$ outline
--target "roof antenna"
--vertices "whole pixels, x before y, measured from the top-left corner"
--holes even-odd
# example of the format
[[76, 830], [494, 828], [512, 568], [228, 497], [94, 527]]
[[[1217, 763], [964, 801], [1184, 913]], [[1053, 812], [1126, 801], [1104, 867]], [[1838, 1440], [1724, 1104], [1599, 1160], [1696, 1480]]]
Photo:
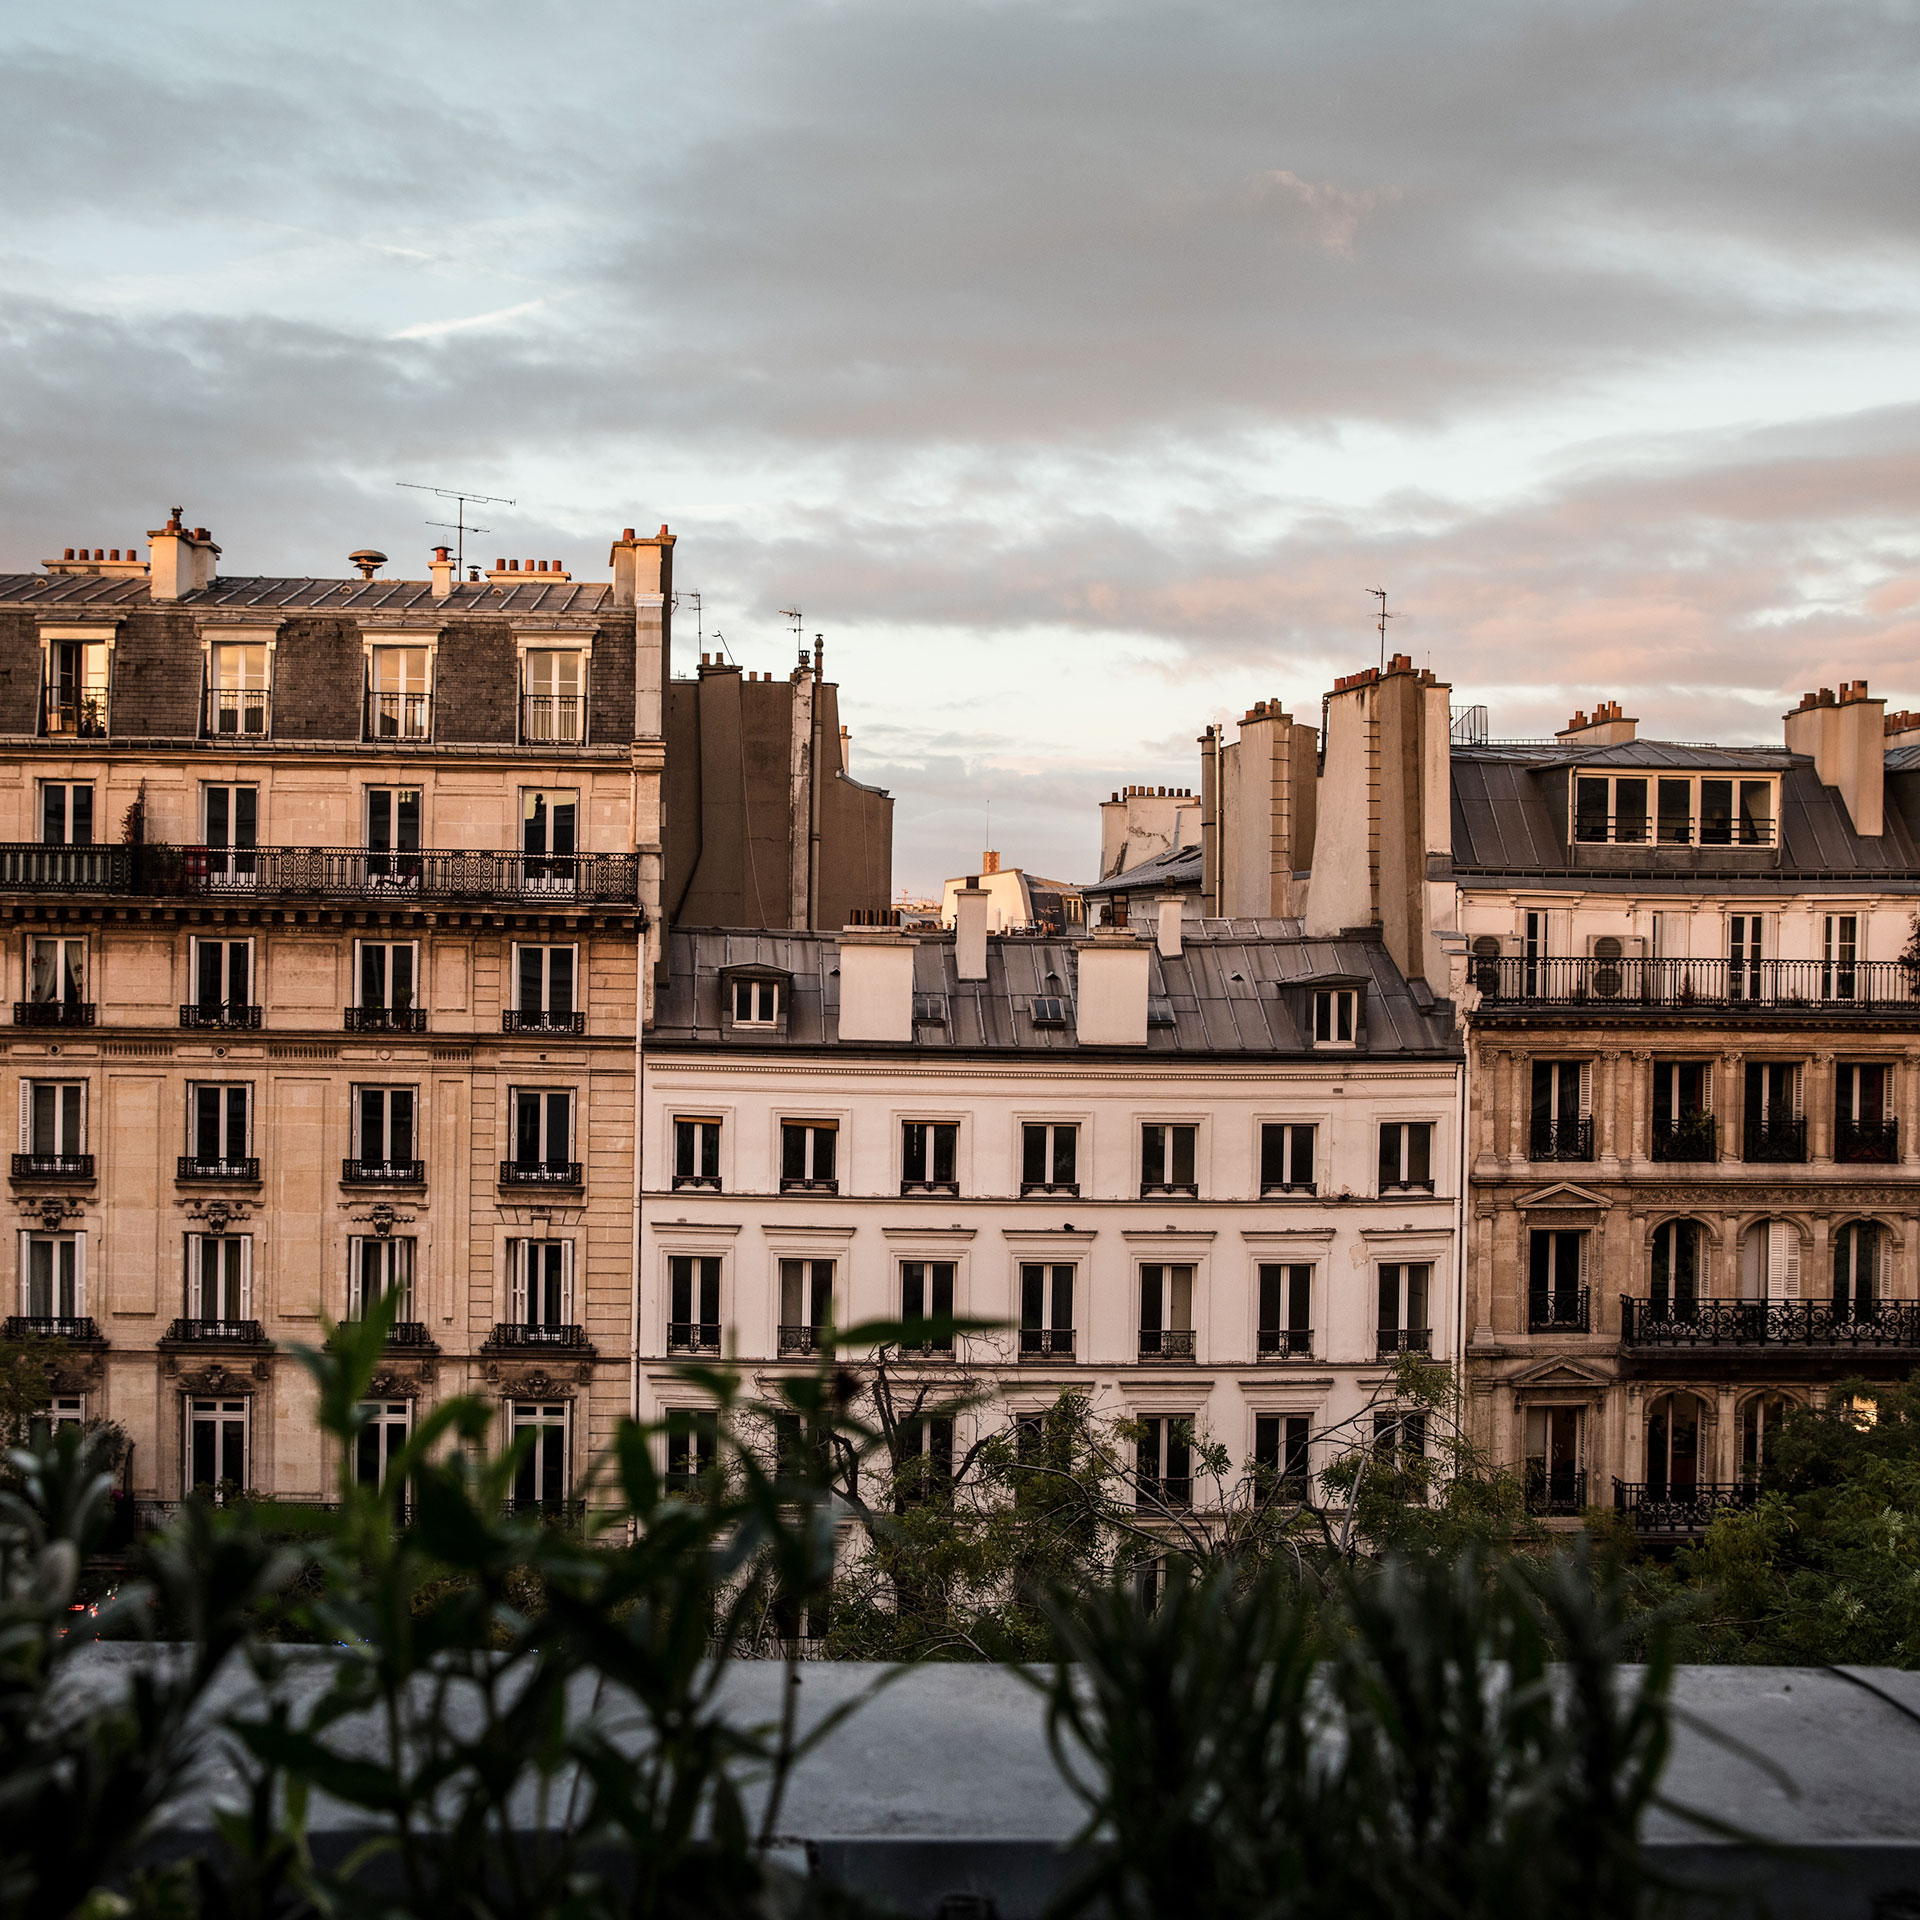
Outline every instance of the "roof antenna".
[[1386, 623], [1388, 619], [1399, 616], [1387, 612], [1387, 591], [1383, 589], [1369, 589], [1368, 592], [1379, 600], [1378, 628], [1380, 637], [1380, 672], [1384, 675], [1386, 663]]
[[[813, 653], [813, 673], [816, 681], [823, 680], [824, 639], [821, 633], [816, 632]], [[801, 664], [805, 666], [806, 656], [803, 646], [801, 654]]]
[[691, 601], [696, 617], [696, 630], [699, 656], [703, 663], [705, 656], [704, 644], [703, 597], [699, 590], [687, 589], [684, 593], [684, 597]]
[[414, 483], [401, 482], [395, 484], [404, 489], [426, 491], [439, 497], [456, 499], [456, 521], [452, 523], [428, 522], [424, 524], [456, 531], [458, 548], [456, 566], [464, 570], [464, 535], [465, 531], [487, 532], [491, 529], [464, 522], [464, 507], [468, 502], [515, 505], [516, 501], [503, 497], [483, 496], [464, 491]]
[[780, 617], [792, 621], [796, 648], [802, 665], [805, 664], [804, 636], [802, 632], [802, 613], [800, 608], [797, 605], [779, 609]]

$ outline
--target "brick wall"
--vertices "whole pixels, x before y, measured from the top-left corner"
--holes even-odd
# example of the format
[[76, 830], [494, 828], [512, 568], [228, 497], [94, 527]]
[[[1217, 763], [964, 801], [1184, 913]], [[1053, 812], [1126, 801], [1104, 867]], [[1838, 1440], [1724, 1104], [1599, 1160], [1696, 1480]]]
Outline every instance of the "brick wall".
[[630, 615], [626, 624], [596, 629], [589, 685], [589, 742], [600, 745], [630, 744], [633, 738], [635, 697], [634, 678], [635, 633]]
[[504, 620], [463, 620], [449, 623], [442, 632], [436, 663], [434, 739], [441, 742], [514, 744], [518, 736], [517, 656], [510, 625]]
[[109, 735], [116, 738], [196, 738], [200, 731], [204, 660], [193, 618], [179, 613], [140, 612], [122, 622], [114, 648], [109, 709]]
[[0, 612], [0, 734], [32, 735], [38, 731], [41, 663], [37, 620], [26, 611]]
[[289, 740], [357, 741], [363, 736], [365, 668], [358, 626], [347, 620], [297, 619], [287, 621], [281, 630], [275, 655], [272, 721], [275, 737]]

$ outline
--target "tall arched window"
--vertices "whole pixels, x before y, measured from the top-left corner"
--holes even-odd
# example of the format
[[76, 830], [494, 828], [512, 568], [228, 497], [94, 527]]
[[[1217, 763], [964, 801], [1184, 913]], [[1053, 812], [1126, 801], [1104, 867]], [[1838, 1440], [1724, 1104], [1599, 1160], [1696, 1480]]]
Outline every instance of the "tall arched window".
[[1661, 1395], [1650, 1405], [1646, 1433], [1646, 1483], [1649, 1494], [1656, 1498], [1689, 1494], [1698, 1486], [1702, 1419], [1701, 1401], [1691, 1393], [1676, 1391]]
[[1857, 1221], [1842, 1226], [1834, 1236], [1832, 1305], [1835, 1318], [1842, 1321], [1873, 1320], [1879, 1293], [1880, 1232], [1873, 1222]]
[[1741, 1478], [1752, 1481], [1759, 1478], [1778, 1428], [1794, 1404], [1782, 1396], [1762, 1394], [1749, 1399], [1741, 1410]]
[[1683, 1219], [1663, 1223], [1653, 1235], [1651, 1268], [1650, 1313], [1653, 1318], [1691, 1319], [1697, 1311], [1703, 1229], [1697, 1220]]
[[1794, 1226], [1783, 1219], [1760, 1221], [1749, 1227], [1743, 1239], [1740, 1275], [1742, 1298], [1749, 1301], [1787, 1300], [1796, 1301], [1802, 1297], [1800, 1235]]

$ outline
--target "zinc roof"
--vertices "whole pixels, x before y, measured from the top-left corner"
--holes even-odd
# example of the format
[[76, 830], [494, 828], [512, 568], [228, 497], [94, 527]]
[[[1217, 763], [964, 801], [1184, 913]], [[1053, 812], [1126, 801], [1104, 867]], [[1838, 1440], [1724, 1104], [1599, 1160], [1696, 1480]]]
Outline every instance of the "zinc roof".
[[[430, 581], [259, 576], [224, 577], [163, 606], [190, 611], [421, 614], [438, 616], [502, 614], [594, 614], [609, 603], [612, 587], [606, 582], [544, 581], [536, 574], [517, 583], [459, 582], [445, 598], [436, 598]], [[78, 612], [145, 609], [153, 604], [144, 577], [108, 577], [80, 574], [0, 573], [0, 604]]]

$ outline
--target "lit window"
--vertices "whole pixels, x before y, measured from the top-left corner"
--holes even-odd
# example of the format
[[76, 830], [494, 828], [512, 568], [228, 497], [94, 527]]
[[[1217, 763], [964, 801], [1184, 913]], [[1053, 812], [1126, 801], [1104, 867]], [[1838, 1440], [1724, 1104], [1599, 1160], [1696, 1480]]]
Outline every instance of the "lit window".
[[367, 734], [373, 740], [425, 740], [431, 736], [430, 651], [426, 647], [382, 646], [371, 649]]
[[584, 689], [584, 655], [580, 651], [539, 649], [526, 652], [521, 738], [526, 744], [569, 744], [584, 741], [586, 729]]
[[261, 643], [222, 644], [210, 648], [207, 732], [213, 736], [263, 737], [270, 731], [268, 685], [270, 649]]

